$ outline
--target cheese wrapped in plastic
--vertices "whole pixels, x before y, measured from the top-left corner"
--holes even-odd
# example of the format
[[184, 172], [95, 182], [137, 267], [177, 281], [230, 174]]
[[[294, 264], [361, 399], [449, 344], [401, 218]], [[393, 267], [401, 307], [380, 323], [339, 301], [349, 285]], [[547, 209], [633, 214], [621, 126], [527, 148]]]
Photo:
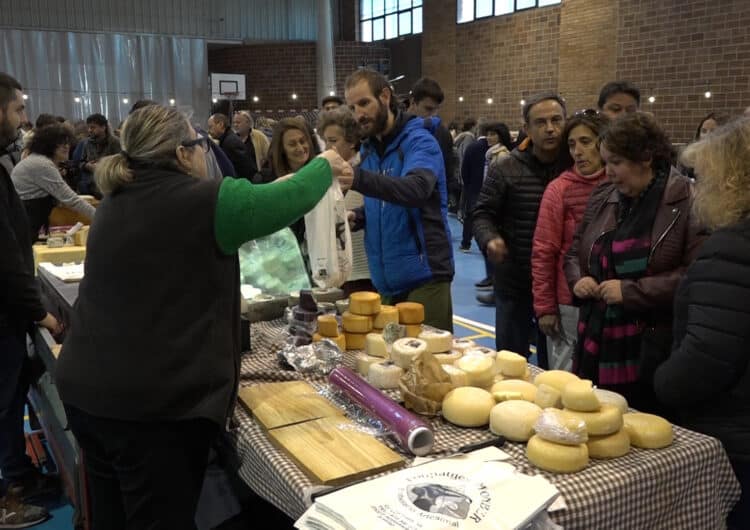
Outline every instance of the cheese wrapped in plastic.
[[566, 445], [577, 445], [585, 443], [588, 439], [588, 434], [586, 424], [584, 421], [561, 410], [554, 408], [547, 408], [542, 411], [534, 426], [534, 430], [540, 438], [548, 441]]

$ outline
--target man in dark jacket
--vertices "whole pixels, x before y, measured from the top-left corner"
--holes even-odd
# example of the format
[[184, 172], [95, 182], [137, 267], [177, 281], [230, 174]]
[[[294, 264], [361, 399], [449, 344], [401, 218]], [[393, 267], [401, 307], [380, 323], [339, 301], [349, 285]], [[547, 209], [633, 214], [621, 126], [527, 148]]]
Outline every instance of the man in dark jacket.
[[4, 483], [0, 483], [0, 525], [14, 525], [19, 528], [29, 526], [45, 519], [47, 515], [45, 509], [21, 504], [19, 498], [28, 498], [50, 488], [50, 483], [32, 464], [26, 453], [24, 430], [24, 407], [30, 381], [29, 359], [26, 349], [26, 334], [35, 322], [56, 334], [62, 331], [56, 318], [44, 310], [35, 278], [29, 227], [24, 207], [15, 190], [11, 180], [12, 160], [4, 148], [13, 142], [20, 123], [26, 119], [20, 83], [6, 74], [0, 72], [0, 249], [0, 366], [0, 474]]
[[352, 109], [365, 138], [360, 151], [361, 163], [356, 169], [352, 188], [365, 196], [365, 206], [349, 216], [355, 229], [365, 227], [365, 244], [372, 281], [387, 304], [408, 300], [425, 305], [425, 323], [441, 329], [452, 330], [452, 303], [450, 287], [454, 272], [450, 233], [447, 220], [447, 195], [444, 163], [438, 144], [433, 136], [435, 121], [399, 112], [390, 84], [381, 74], [368, 70], [358, 70], [345, 81], [345, 95], [347, 103]]
[[540, 366], [546, 364], [545, 339], [534, 322], [532, 298], [530, 261], [533, 237], [541, 198], [548, 183], [560, 173], [559, 157], [565, 118], [565, 103], [559, 95], [550, 93], [531, 98], [524, 107], [523, 114], [530, 139], [513, 150], [510, 155], [491, 168], [483, 185], [474, 212], [474, 234], [479, 244], [495, 267], [494, 287], [496, 298], [496, 345], [498, 350], [504, 349], [514, 351], [525, 356], [529, 356], [529, 338], [535, 334]]
[[221, 148], [230, 160], [238, 177], [250, 180], [258, 171], [257, 165], [253, 157], [250, 156], [245, 145], [239, 137], [231, 128], [229, 118], [223, 114], [213, 114], [208, 121], [208, 131], [211, 137], [217, 140]]
[[120, 144], [118, 139], [112, 135], [107, 119], [104, 115], [96, 113], [87, 117], [86, 122], [89, 137], [83, 142], [79, 143], [73, 155], [73, 160], [78, 163], [80, 173], [77, 185], [77, 191], [81, 194], [90, 194], [101, 197], [96, 187], [93, 177], [97, 162], [102, 158], [118, 153], [120, 149]]

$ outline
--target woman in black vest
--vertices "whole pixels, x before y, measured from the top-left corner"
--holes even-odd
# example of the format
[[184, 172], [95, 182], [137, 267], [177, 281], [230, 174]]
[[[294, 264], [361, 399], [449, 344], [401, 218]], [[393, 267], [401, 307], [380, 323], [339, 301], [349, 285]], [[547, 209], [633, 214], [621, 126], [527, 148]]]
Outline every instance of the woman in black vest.
[[206, 180], [207, 138], [197, 135], [184, 116], [172, 109], [152, 104], [130, 115], [122, 128], [122, 152], [99, 162], [95, 178], [104, 195], [89, 235], [84, 279], [81, 283], [71, 325], [59, 358], [56, 379], [72, 430], [82, 448], [91, 491], [93, 529], [194, 529], [194, 517], [211, 443], [232, 413], [236, 401], [240, 355], [240, 298], [237, 248], [248, 240], [272, 233], [294, 222], [315, 206], [331, 184], [332, 175], [342, 175], [345, 188], [351, 181], [351, 168], [334, 152], [327, 150], [288, 180], [257, 186], [244, 179]]

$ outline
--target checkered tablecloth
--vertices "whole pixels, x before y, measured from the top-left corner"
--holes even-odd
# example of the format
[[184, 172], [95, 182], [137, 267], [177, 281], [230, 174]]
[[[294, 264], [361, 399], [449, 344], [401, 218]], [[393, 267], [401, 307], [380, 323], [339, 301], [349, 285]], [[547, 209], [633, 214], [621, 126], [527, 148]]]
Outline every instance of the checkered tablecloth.
[[[597, 529], [709, 529], [724, 528], [726, 516], [740, 495], [740, 489], [725, 452], [718, 440], [676, 426], [673, 446], [659, 450], [632, 449], [627, 456], [611, 460], [592, 460], [585, 470], [572, 474], [553, 474], [540, 471], [527, 461], [524, 444], [508, 443], [502, 449], [512, 457], [511, 461], [522, 473], [543, 475], [560, 490], [568, 508], [551, 513], [552, 520], [566, 528]], [[309, 506], [311, 494], [325, 488], [312, 482], [284, 453], [272, 445], [264, 430], [239, 404], [235, 410], [237, 448], [242, 462], [240, 476], [253, 490], [296, 520]], [[275, 357], [283, 338], [281, 321], [253, 323], [251, 330], [252, 352], [242, 359], [241, 386], [263, 382], [305, 379], [317, 387], [326, 385], [325, 378], [305, 378], [298, 372], [281, 370]], [[436, 438], [432, 456], [441, 456], [464, 445], [492, 438], [490, 430], [459, 428], [438, 418], [432, 421]], [[409, 460], [414, 457], [386, 438], [385, 443]], [[354, 357], [347, 352], [345, 363], [354, 368]]]

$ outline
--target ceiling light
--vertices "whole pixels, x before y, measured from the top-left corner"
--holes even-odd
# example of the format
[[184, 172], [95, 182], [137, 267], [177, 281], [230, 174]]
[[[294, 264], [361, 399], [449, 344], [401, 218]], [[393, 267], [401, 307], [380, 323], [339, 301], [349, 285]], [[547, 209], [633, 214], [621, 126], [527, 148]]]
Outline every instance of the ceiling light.
[[335, 96], [335, 92], [334, 91], [330, 91], [329, 94], [329, 96]]
[[487, 98], [487, 104], [493, 104], [493, 99], [491, 98]]
[[129, 103], [129, 99], [127, 98], [123, 98], [122, 101], [123, 104], [127, 104]]
[[176, 102], [175, 99], [172, 98], [169, 100], [169, 104], [172, 106], [174, 106]]
[[26, 100], [30, 97], [26, 94], [23, 94], [22, 97], [25, 101]]
[[297, 95], [296, 93], [293, 93], [291, 96], [293, 100], [296, 100], [298, 96]]
[[648, 99], [649, 103], [654, 103], [656, 99], [654, 96], [650, 96]]
[[521, 99], [520, 101], [520, 105], [523, 106], [527, 103], [526, 102], [525, 99]]
[[218, 99], [217, 98], [213, 98], [212, 101], [214, 104], [218, 102]]
[[464, 100], [463, 96], [459, 96], [458, 100], [459, 102], [463, 102]]
[[257, 103], [259, 101], [259, 97], [257, 96], [253, 96], [252, 101], [253, 99], [253, 102]]
[[711, 91], [706, 91], [704, 94], [705, 98], [707, 98], [707, 99], [712, 97], [712, 95]]
[[73, 98], [75, 103], [79, 103], [81, 102], [81, 98], [77, 96]]

